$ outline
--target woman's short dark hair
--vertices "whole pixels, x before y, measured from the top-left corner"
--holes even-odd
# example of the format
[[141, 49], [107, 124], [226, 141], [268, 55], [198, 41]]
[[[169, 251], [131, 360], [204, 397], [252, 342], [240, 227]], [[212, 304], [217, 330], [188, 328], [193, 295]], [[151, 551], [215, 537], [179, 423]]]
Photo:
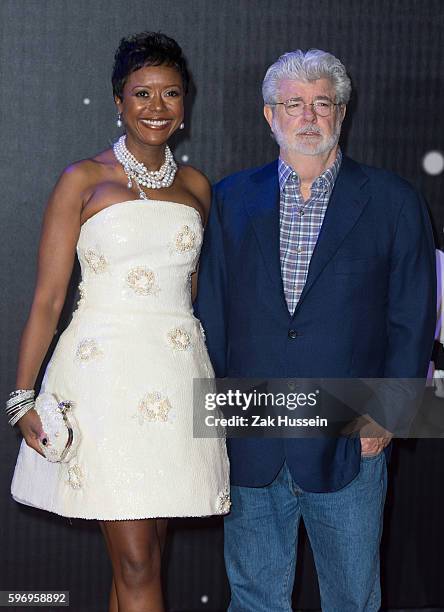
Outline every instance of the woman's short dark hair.
[[151, 32], [143, 32], [127, 38], [122, 38], [116, 52], [112, 76], [113, 95], [122, 100], [124, 86], [130, 74], [143, 67], [164, 65], [176, 68], [182, 77], [184, 92], [187, 92], [190, 78], [186, 62], [181, 48], [175, 40], [161, 33]]

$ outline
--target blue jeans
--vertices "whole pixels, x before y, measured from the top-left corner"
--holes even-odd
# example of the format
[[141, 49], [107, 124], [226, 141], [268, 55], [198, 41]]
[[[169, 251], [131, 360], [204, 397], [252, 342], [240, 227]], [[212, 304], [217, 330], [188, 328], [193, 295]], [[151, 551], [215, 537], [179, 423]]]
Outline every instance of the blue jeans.
[[296, 563], [296, 553], [299, 521], [302, 516], [311, 543], [319, 581], [322, 610], [326, 612], [376, 612], [380, 607], [379, 551], [387, 478], [385, 454], [362, 458], [360, 472], [354, 480], [341, 490], [327, 493], [312, 493], [301, 490], [294, 482], [285, 463], [274, 481], [267, 486], [257, 488], [232, 486], [232, 511], [225, 519], [225, 561], [231, 589], [231, 602], [228, 612], [292, 612], [291, 602]]

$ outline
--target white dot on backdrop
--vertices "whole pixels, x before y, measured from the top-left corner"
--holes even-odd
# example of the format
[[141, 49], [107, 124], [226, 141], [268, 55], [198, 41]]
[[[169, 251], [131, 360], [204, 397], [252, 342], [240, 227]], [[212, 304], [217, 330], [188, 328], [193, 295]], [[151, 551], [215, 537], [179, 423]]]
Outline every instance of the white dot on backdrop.
[[201, 602], [205, 604], [209, 602], [208, 601], [209, 599], [207, 595], [202, 595], [201, 598]]
[[426, 172], [431, 175], [437, 175], [444, 171], [444, 155], [439, 151], [430, 151], [424, 155], [423, 160], [423, 167]]
[[184, 162], [188, 162], [189, 160], [189, 156], [185, 154], [181, 156], [181, 160]]
[[83, 100], [83, 104], [88, 105], [90, 104], [90, 99], [88, 98], [84, 98]]

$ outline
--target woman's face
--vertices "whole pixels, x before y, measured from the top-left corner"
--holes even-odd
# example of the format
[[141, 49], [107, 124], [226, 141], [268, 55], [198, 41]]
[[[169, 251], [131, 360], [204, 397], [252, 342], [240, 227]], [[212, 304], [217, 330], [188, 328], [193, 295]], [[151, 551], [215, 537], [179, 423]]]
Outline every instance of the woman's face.
[[178, 128], [183, 119], [184, 112], [183, 105], [184, 96], [182, 79], [180, 74], [176, 68], [164, 65], [144, 67], [130, 74], [123, 89], [123, 99], [115, 98], [118, 111], [122, 116], [128, 138], [135, 143], [142, 145], [163, 145]]

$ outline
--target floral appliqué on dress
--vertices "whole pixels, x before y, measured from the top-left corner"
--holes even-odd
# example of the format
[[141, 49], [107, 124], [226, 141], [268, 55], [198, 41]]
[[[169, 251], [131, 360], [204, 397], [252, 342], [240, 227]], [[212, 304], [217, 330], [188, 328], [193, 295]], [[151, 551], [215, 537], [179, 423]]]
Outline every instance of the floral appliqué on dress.
[[139, 266], [134, 268], [133, 268], [128, 272], [126, 280], [128, 285], [133, 289], [136, 294], [145, 296], [150, 295], [155, 295], [160, 291], [160, 287], [157, 285], [156, 276], [154, 272], [148, 268], [143, 266]]
[[225, 514], [229, 512], [231, 505], [230, 494], [229, 489], [227, 486], [219, 495], [217, 503], [217, 509], [218, 513], [223, 514]]
[[187, 350], [191, 344], [191, 338], [189, 334], [184, 330], [180, 328], [174, 328], [168, 332], [167, 337], [169, 342], [174, 349], [181, 351]]
[[167, 397], [156, 391], [147, 393], [140, 402], [138, 408], [138, 413], [134, 416], [138, 418], [139, 424], [143, 424], [145, 421], [154, 422], [167, 422], [169, 419], [169, 415], [172, 408], [170, 401]]
[[84, 254], [85, 259], [88, 265], [92, 271], [96, 274], [103, 273], [106, 268], [108, 264], [106, 259], [103, 254], [98, 253], [92, 249], [87, 249]]
[[195, 250], [197, 241], [196, 233], [187, 225], [184, 225], [181, 229], [176, 235], [175, 239], [174, 244], [176, 251], [180, 253], [184, 253]]
[[77, 303], [77, 305], [78, 307], [82, 305], [85, 302], [86, 298], [86, 292], [83, 281], [81, 281], [78, 286], [79, 299]]
[[86, 292], [84, 287], [84, 283], [85, 282], [81, 281], [78, 286], [78, 294], [79, 298], [76, 305], [76, 309], [73, 312], [73, 316], [76, 315], [78, 310], [85, 304], [86, 298]]
[[101, 356], [102, 355], [102, 351], [98, 344], [96, 340], [92, 338], [86, 338], [81, 340], [77, 347], [76, 354], [76, 358], [82, 362], [86, 362]]
[[74, 489], [80, 489], [82, 485], [82, 481], [83, 475], [80, 465], [76, 464], [68, 468], [68, 479], [67, 483]]

